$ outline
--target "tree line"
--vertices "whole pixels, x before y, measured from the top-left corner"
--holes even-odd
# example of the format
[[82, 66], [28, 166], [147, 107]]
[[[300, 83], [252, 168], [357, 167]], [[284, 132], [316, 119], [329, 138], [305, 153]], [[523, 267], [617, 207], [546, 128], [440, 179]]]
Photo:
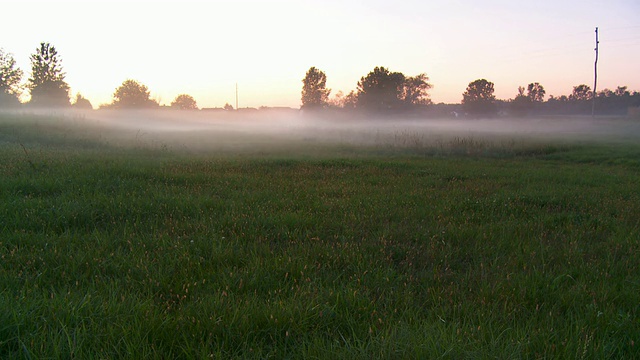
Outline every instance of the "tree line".
[[330, 89], [326, 89], [326, 73], [312, 66], [307, 72], [303, 80], [302, 97], [302, 109], [313, 110], [323, 109], [328, 107], [354, 109], [358, 108], [378, 112], [385, 112], [414, 109], [432, 104], [427, 91], [433, 87], [428, 82], [429, 78], [424, 73], [414, 76], [406, 76], [399, 72], [393, 72], [383, 67], [376, 67], [357, 83], [357, 92], [352, 91], [346, 96], [340, 92], [333, 99], [329, 99]]
[[[428, 92], [432, 87], [424, 73], [409, 78], [401, 73], [390, 71], [383, 67], [377, 67], [357, 83], [357, 90], [345, 95], [339, 91], [333, 99], [328, 98], [331, 90], [326, 88], [326, 74], [312, 66], [302, 81], [302, 108], [312, 110], [333, 108], [344, 109], [358, 109], [377, 112], [390, 111], [419, 111], [425, 114], [434, 105], [430, 99]], [[461, 107], [455, 112], [455, 116], [489, 117], [500, 115], [519, 117], [534, 115], [550, 115], [591, 114], [594, 93], [588, 85], [583, 84], [574, 86], [571, 94], [556, 97], [552, 95], [545, 101], [546, 92], [543, 85], [537, 82], [518, 87], [515, 98], [501, 101], [495, 97], [494, 83], [485, 79], [478, 79], [469, 83], [462, 96]], [[627, 113], [627, 108], [640, 106], [640, 93], [636, 91], [629, 91], [626, 86], [618, 86], [615, 90], [605, 89], [595, 93], [597, 114], [623, 115]]]
[[[345, 95], [341, 90], [330, 98], [331, 90], [326, 87], [327, 75], [321, 70], [311, 66], [302, 80], [301, 109], [307, 111], [317, 111], [333, 109], [379, 113], [416, 112], [426, 113], [433, 105], [428, 92], [433, 87], [425, 73], [409, 76], [378, 66], [358, 81], [355, 90]], [[594, 94], [598, 114], [625, 114], [628, 107], [640, 107], [640, 92], [629, 91], [626, 86], [618, 86], [615, 90], [605, 89], [595, 94], [587, 84], [576, 85], [570, 95], [552, 96], [545, 100], [546, 92], [543, 86], [537, 82], [519, 87], [513, 99], [499, 100], [494, 96], [494, 84], [486, 79], [478, 79], [469, 83], [462, 96], [461, 107], [455, 114], [477, 117], [488, 117], [504, 114], [519, 116], [559, 114], [581, 114], [590, 113]], [[30, 57], [31, 75], [23, 85], [23, 71], [16, 66], [16, 62], [12, 55], [0, 49], [0, 108], [25, 106], [44, 107], [61, 107], [94, 108], [88, 100], [78, 93], [72, 103], [70, 97], [70, 88], [66, 81], [60, 57], [55, 47], [43, 41]], [[113, 102], [99, 107], [120, 109], [133, 108], [155, 108], [161, 105], [151, 98], [148, 86], [127, 78], [113, 93]], [[172, 108], [187, 110], [198, 110], [196, 100], [188, 94], [180, 94], [171, 103]], [[23, 105], [19, 99], [25, 89], [29, 92], [30, 100]], [[224, 110], [232, 110], [233, 106], [226, 104]]]
[[[0, 49], [0, 108], [9, 108], [22, 106], [43, 107], [74, 107], [84, 109], [92, 109], [93, 107], [89, 100], [78, 93], [72, 103], [70, 97], [70, 88], [65, 79], [66, 74], [63, 70], [60, 57], [55, 46], [43, 42], [30, 57], [31, 67], [31, 76], [27, 80], [26, 84], [22, 84], [23, 71], [16, 66], [16, 62], [12, 55]], [[155, 108], [160, 106], [156, 100], [151, 99], [149, 90], [147, 86], [131, 79], [127, 79], [114, 91], [112, 103], [99, 106], [103, 108], [129, 109], [140, 108]], [[172, 107], [180, 109], [198, 109], [196, 102], [189, 94], [181, 94], [171, 103]], [[20, 101], [20, 97], [25, 89], [30, 93], [30, 100], [23, 105]]]

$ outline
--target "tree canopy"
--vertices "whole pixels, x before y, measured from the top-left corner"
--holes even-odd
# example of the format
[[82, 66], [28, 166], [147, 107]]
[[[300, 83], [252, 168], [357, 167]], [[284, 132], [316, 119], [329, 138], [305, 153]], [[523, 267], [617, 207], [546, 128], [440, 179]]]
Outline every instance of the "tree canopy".
[[569, 97], [570, 100], [578, 101], [582, 101], [589, 100], [592, 98], [592, 92], [589, 86], [584, 84], [579, 85], [575, 86], [574, 85], [572, 93]]
[[62, 69], [61, 62], [56, 48], [48, 43], [43, 42], [30, 57], [32, 71], [31, 76], [28, 81], [28, 86], [31, 96], [30, 104], [38, 106], [69, 106], [69, 86], [65, 81], [65, 74]]
[[522, 86], [518, 87], [518, 93], [514, 99], [509, 101], [509, 107], [513, 115], [520, 116], [528, 115], [542, 104], [544, 100], [545, 92], [544, 87], [537, 82], [528, 84], [525, 95], [525, 87]]
[[22, 70], [16, 67], [16, 62], [12, 54], [4, 52], [4, 50], [0, 48], [0, 106], [12, 106], [19, 105], [19, 97], [21, 93], [21, 88], [20, 84], [23, 74]]
[[[420, 106], [427, 105], [431, 103], [428, 92], [432, 87], [426, 74], [422, 73], [415, 76], [406, 76], [400, 72], [392, 72], [384, 67], [375, 67], [366, 77], [362, 77], [357, 85], [356, 106], [359, 108], [371, 111], [384, 111], [407, 110]], [[345, 106], [350, 102], [350, 94], [342, 100]]]
[[114, 99], [112, 106], [116, 108], [150, 108], [159, 107], [158, 103], [150, 98], [150, 93], [147, 87], [132, 79], [126, 79], [119, 88], [118, 87], [113, 95]]
[[352, 110], [356, 108], [357, 104], [357, 94], [353, 90], [345, 95], [344, 92], [340, 91], [337, 92], [332, 99], [328, 100], [328, 105], [333, 108], [338, 108]]
[[463, 104], [465, 111], [474, 116], [490, 116], [496, 114], [496, 108], [494, 90], [494, 84], [486, 79], [479, 79], [470, 83], [463, 94], [462, 104]]
[[405, 76], [401, 73], [397, 72], [390, 72], [387, 68], [381, 67], [375, 67], [366, 77], [362, 77], [357, 86], [357, 107], [369, 110], [380, 111], [391, 110], [400, 108], [403, 102], [401, 97], [405, 80]]
[[93, 109], [93, 107], [89, 100], [85, 98], [79, 93], [76, 95], [75, 102], [71, 106], [77, 109]]
[[403, 83], [401, 97], [406, 106], [427, 105], [431, 103], [428, 92], [428, 90], [432, 88], [432, 84], [428, 83], [429, 79], [425, 73], [423, 73], [418, 75], [410, 77], [406, 77]]
[[179, 94], [174, 100], [171, 104], [171, 107], [174, 108], [182, 110], [198, 110], [198, 108], [197, 104], [195, 100], [192, 96], [185, 94]]
[[540, 103], [544, 101], [545, 94], [546, 94], [545, 90], [543, 86], [537, 82], [533, 83], [528, 84], [527, 91], [527, 97], [534, 103]]
[[531, 98], [525, 94], [525, 88], [522, 86], [518, 86], [518, 93], [514, 99], [510, 101], [510, 108], [514, 116], [523, 116], [527, 114], [531, 109]]
[[307, 72], [303, 80], [302, 79], [303, 85], [301, 101], [302, 101], [302, 109], [316, 109], [326, 107], [328, 99], [331, 90], [326, 88], [326, 74], [322, 71], [312, 66]]

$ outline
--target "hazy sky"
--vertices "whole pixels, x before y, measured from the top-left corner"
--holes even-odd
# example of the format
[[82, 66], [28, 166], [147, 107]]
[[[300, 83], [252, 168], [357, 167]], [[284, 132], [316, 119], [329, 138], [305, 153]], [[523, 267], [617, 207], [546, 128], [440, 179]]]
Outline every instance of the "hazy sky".
[[430, 94], [434, 102], [459, 102], [468, 83], [481, 77], [495, 83], [496, 97], [505, 99], [514, 97], [518, 86], [540, 81], [550, 95], [568, 95], [574, 85], [585, 83], [593, 87], [595, 27], [600, 28], [599, 89], [621, 85], [640, 91], [640, 0], [546, 0], [530, 1], [508, 0], [466, 1], [444, 0], [378, 0], [182, 1], [137, 0], [111, 1], [11, 1], [1, 0], [0, 47], [14, 55], [26, 78], [30, 75], [29, 57], [42, 41], [49, 42], [58, 49], [73, 95], [80, 92], [96, 106], [112, 102], [112, 94], [125, 79], [132, 78], [148, 86], [153, 98], [167, 105], [180, 93], [192, 94], [200, 107], [222, 107], [227, 101], [235, 106], [235, 83], [239, 85], [240, 107], [277, 106], [299, 107], [302, 79], [309, 67], [316, 66], [327, 74], [329, 88], [347, 93], [356, 88], [357, 81], [376, 66], [384, 66], [407, 75], [426, 73], [434, 86]]

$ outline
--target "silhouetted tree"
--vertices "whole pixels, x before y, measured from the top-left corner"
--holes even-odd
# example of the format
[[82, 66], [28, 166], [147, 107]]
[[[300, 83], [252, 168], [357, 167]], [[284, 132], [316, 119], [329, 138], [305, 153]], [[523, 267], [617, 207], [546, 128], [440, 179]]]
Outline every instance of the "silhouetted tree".
[[541, 103], [544, 101], [545, 93], [544, 87], [537, 82], [533, 83], [528, 84], [527, 91], [527, 97], [530, 99], [532, 103]]
[[405, 77], [402, 73], [396, 72], [391, 72], [387, 69], [383, 67], [375, 67], [366, 77], [362, 77], [357, 86], [358, 90], [357, 97], [357, 106], [364, 109], [376, 111], [383, 111], [401, 108], [403, 103], [402, 98], [403, 86], [405, 82]]
[[463, 94], [462, 104], [466, 112], [472, 115], [479, 116], [491, 116], [496, 114], [496, 108], [494, 92], [494, 84], [484, 79], [479, 79], [470, 83]]
[[532, 105], [532, 101], [530, 97], [525, 94], [525, 88], [519, 85], [518, 89], [518, 93], [514, 99], [510, 103], [510, 108], [513, 115], [518, 116], [523, 116], [529, 113], [531, 109]]
[[32, 72], [31, 76], [28, 80], [28, 86], [31, 96], [30, 104], [38, 106], [69, 106], [69, 87], [65, 80], [65, 74], [62, 70], [61, 61], [58, 56], [58, 53], [55, 47], [43, 42], [33, 55], [31, 55], [31, 62]]
[[342, 107], [346, 109], [355, 109], [357, 105], [358, 99], [358, 97], [356, 93], [352, 90], [345, 96], [342, 102]]
[[615, 91], [615, 95], [619, 97], [626, 97], [630, 96], [630, 92], [627, 90], [627, 86], [618, 86]]
[[11, 53], [6, 53], [0, 48], [0, 107], [12, 107], [20, 104], [19, 99], [21, 92], [20, 82], [23, 74], [22, 70], [16, 67], [16, 62]]
[[344, 96], [345, 98], [343, 91], [338, 91], [333, 97], [333, 98], [327, 100], [327, 104], [329, 107], [336, 108], [343, 108], [344, 106]]
[[134, 80], [128, 79], [123, 82], [121, 86], [117, 88], [113, 96], [114, 100], [112, 106], [116, 108], [148, 108], [159, 107], [158, 103], [150, 98], [150, 93], [146, 85], [141, 84]]
[[627, 86], [618, 86], [614, 91], [606, 88], [597, 93], [597, 102], [596, 111], [598, 114], [621, 115], [628, 113], [628, 108], [638, 106], [640, 98], [634, 100], [634, 96], [627, 90]]
[[179, 94], [174, 100], [171, 104], [171, 108], [176, 108], [182, 110], [197, 110], [198, 108], [197, 104], [195, 100], [192, 96], [185, 94]]
[[570, 100], [577, 101], [586, 101], [591, 99], [592, 97], [592, 92], [589, 86], [584, 84], [580, 84], [582, 85], [574, 86], [573, 89], [572, 93], [569, 97]]
[[325, 107], [331, 90], [326, 88], [326, 74], [322, 71], [312, 66], [307, 72], [303, 80], [302, 99], [301, 97], [302, 104], [301, 108], [306, 109], [316, 109]]
[[603, 98], [611, 98], [616, 96], [614, 92], [614, 91], [611, 90], [607, 88], [606, 88], [598, 92], [597, 96]]
[[432, 88], [432, 84], [428, 83], [429, 78], [423, 73], [412, 77], [405, 77], [402, 87], [402, 92], [401, 97], [406, 106], [427, 105], [431, 103], [431, 100], [429, 99], [428, 90]]
[[229, 111], [234, 110], [233, 106], [231, 104], [227, 103], [226, 103], [223, 108], [225, 110]]
[[338, 91], [333, 98], [328, 100], [327, 103], [329, 107], [341, 109], [354, 109], [357, 104], [357, 96], [354, 91], [350, 91], [346, 96], [343, 91]]
[[79, 92], [76, 96], [75, 101], [72, 105], [72, 107], [79, 109], [93, 109], [93, 107], [88, 99], [84, 98]]

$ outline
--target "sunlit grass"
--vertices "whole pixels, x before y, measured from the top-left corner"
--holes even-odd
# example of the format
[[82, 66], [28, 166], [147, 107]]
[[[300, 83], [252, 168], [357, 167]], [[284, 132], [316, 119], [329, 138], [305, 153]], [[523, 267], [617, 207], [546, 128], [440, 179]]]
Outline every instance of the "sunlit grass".
[[439, 358], [633, 358], [638, 356], [640, 287], [640, 201], [637, 145], [625, 144], [528, 141], [508, 138], [488, 139], [479, 136], [441, 137], [440, 142], [394, 143], [305, 147], [305, 140], [236, 154], [199, 152], [148, 143], [117, 143], [83, 129], [38, 132], [30, 124], [4, 123], [0, 140], [0, 329], [0, 357], [13, 358]]

